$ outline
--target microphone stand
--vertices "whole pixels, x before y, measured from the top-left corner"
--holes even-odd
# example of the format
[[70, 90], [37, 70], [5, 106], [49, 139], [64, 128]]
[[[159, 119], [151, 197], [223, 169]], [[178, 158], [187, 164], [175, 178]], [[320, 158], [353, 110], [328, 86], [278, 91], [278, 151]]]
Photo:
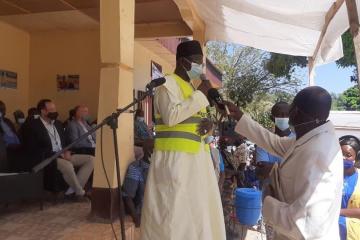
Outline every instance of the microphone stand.
[[64, 153], [69, 150], [78, 143], [83, 140], [88, 138], [88, 136], [92, 134], [107, 124], [112, 130], [113, 134], [113, 139], [115, 154], [116, 171], [118, 196], [119, 212], [119, 216], [121, 228], [121, 232], [122, 240], [126, 240], [125, 232], [124, 219], [124, 207], [122, 198], [120, 170], [118, 145], [117, 138], [118, 119], [121, 114], [125, 112], [130, 108], [139, 103], [143, 100], [148, 96], [153, 96], [153, 88], [148, 88], [144, 95], [138, 99], [134, 99], [134, 101], [123, 108], [119, 109], [116, 109], [116, 111], [104, 119], [101, 123], [96, 126], [92, 128], [86, 133], [82, 135], [74, 141], [52, 156], [46, 159], [38, 164], [32, 168], [32, 172], [37, 173], [63, 154]]

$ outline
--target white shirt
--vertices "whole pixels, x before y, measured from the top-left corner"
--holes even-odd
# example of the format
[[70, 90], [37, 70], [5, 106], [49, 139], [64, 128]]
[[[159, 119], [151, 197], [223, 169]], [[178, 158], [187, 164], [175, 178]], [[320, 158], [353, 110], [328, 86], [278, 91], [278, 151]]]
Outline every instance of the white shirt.
[[48, 133], [51, 140], [52, 148], [53, 152], [57, 152], [61, 150], [62, 149], [61, 140], [57, 130], [54, 124], [53, 123], [49, 123], [46, 121], [41, 117], [40, 118], [46, 129]]
[[338, 221], [341, 205], [343, 174], [343, 160], [338, 140], [335, 134], [333, 125], [330, 121], [312, 130], [298, 140], [285, 137], [282, 138], [261, 127], [260, 125], [247, 116], [243, 116], [236, 126], [236, 131], [258, 145], [271, 153], [284, 159], [277, 171], [280, 193], [278, 194], [282, 199], [276, 199], [270, 196], [265, 197], [263, 208], [263, 215], [266, 222], [273, 226], [276, 235], [275, 239], [313, 239], [334, 240], [339, 239], [339, 232]]
[[[96, 144], [91, 135], [89, 135], [88, 138], [89, 142], [90, 142], [92, 147], [95, 148], [96, 146]], [[86, 134], [88, 131], [88, 130], [82, 121], [78, 121], [80, 125], [83, 129]]]

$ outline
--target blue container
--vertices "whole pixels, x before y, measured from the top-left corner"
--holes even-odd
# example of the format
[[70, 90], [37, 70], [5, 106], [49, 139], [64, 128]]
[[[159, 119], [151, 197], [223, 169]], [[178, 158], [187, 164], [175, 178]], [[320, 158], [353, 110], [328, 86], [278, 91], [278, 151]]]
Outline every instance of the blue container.
[[256, 225], [261, 216], [262, 200], [262, 192], [258, 190], [250, 188], [238, 188], [235, 192], [235, 201], [236, 215], [240, 223], [244, 225], [248, 225], [251, 226]]

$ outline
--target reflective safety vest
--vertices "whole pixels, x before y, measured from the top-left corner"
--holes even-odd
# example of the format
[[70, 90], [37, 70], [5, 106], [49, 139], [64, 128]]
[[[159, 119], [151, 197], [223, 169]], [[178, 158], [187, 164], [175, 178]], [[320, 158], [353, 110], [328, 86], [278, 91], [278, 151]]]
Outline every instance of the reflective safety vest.
[[[204, 109], [199, 112], [191, 117], [178, 124], [174, 126], [169, 126], [164, 124], [159, 114], [155, 115], [156, 132], [155, 143], [155, 150], [164, 151], [174, 151], [192, 153], [198, 153], [200, 149], [202, 139], [204, 138], [197, 133], [198, 124], [201, 122], [202, 116], [206, 115], [206, 109]], [[174, 74], [170, 75], [177, 83], [181, 90], [184, 100], [190, 97], [194, 91], [194, 90], [190, 83], [186, 82], [178, 76]], [[208, 150], [208, 144], [207, 147]]]

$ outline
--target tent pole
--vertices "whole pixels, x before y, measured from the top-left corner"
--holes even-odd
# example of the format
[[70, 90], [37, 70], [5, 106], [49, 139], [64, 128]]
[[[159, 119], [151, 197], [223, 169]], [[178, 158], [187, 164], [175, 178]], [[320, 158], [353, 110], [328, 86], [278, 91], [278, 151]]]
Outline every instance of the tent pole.
[[356, 3], [356, 0], [345, 0], [348, 14], [350, 30], [353, 40], [355, 52], [356, 59], [357, 73], [357, 79], [359, 90], [360, 88], [360, 45], [359, 24], [359, 20]]
[[314, 73], [313, 75], [314, 68], [313, 70], [314, 66], [314, 61], [313, 57], [308, 57], [308, 86], [312, 86], [315, 85], [314, 78]]

